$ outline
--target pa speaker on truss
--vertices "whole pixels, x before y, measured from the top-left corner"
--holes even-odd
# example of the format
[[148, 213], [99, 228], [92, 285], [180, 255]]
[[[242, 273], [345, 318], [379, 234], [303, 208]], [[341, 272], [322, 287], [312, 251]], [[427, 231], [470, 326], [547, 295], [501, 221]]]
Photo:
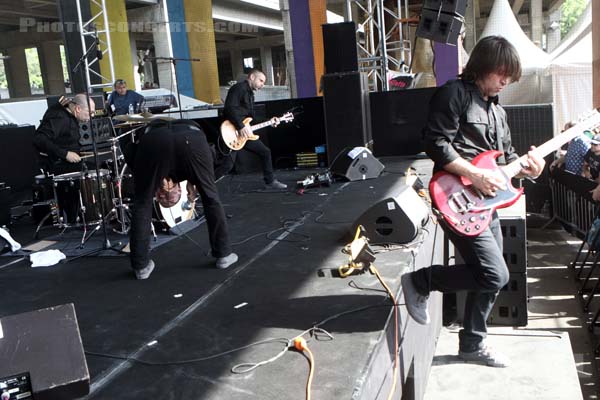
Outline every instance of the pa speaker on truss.
[[416, 36], [425, 38], [442, 43], [456, 45], [464, 22], [464, 15], [466, 8], [466, 0], [424, 0], [420, 21], [416, 32]]

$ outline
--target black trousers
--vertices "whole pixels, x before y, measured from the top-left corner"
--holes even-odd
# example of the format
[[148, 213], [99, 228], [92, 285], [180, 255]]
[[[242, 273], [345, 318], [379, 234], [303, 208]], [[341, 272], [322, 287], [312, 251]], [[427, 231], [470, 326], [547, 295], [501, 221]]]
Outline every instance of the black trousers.
[[[178, 178], [182, 180], [187, 180], [196, 186], [203, 205], [208, 229], [210, 246], [214, 257], [226, 257], [232, 252], [227, 229], [225, 214], [221, 204], [215, 183], [213, 167], [213, 158], [204, 133], [199, 130], [189, 130], [185, 135], [181, 135], [176, 144], [177, 150], [178, 164], [184, 163], [185, 167]], [[133, 172], [135, 191], [130, 234], [131, 262], [132, 268], [138, 270], [146, 267], [150, 259], [149, 254], [149, 247], [151, 232], [151, 221], [154, 204], [153, 195], [163, 177], [150, 167], [152, 155], [158, 152], [163, 144], [160, 136], [149, 133], [141, 140], [135, 152]]]
[[[246, 150], [259, 156], [261, 160], [264, 181], [268, 184], [272, 183], [274, 179], [274, 174], [270, 149], [259, 139], [254, 141], [248, 140], [242, 150]], [[230, 155], [225, 155], [215, 169], [215, 175], [218, 177], [225, 175], [231, 171], [234, 165], [236, 155], [236, 151], [231, 151]], [[222, 149], [225, 145], [221, 143], [221, 147]]]
[[427, 295], [433, 290], [448, 293], [460, 291], [467, 291], [464, 314], [463, 328], [459, 333], [459, 350], [469, 352], [475, 351], [482, 347], [483, 341], [487, 335], [487, 326], [486, 321], [493, 307], [498, 293], [509, 281], [509, 272], [502, 254], [502, 236], [500, 222], [495, 213], [490, 226], [477, 237], [467, 237], [459, 235], [442, 222], [439, 223], [466, 263], [449, 266], [435, 265], [420, 269], [412, 273], [413, 282], [420, 294]]

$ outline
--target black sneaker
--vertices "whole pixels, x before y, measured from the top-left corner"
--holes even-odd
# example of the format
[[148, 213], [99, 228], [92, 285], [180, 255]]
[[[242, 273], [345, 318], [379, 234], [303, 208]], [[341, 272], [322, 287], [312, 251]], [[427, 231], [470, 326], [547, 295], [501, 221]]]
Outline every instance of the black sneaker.
[[430, 318], [428, 310], [428, 296], [424, 296], [419, 294], [416, 289], [409, 273], [402, 274], [401, 281], [405, 303], [408, 312], [413, 319], [418, 323], [422, 325], [430, 324]]

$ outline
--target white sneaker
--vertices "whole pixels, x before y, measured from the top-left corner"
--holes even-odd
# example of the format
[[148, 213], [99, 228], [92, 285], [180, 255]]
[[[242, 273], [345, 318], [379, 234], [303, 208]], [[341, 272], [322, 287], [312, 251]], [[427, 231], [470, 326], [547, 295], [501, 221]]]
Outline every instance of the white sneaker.
[[137, 279], [139, 280], [143, 280], [148, 278], [152, 272], [155, 267], [153, 260], [150, 260], [147, 265], [147, 266], [140, 270], [134, 270]]
[[472, 352], [467, 352], [459, 351], [459, 358], [465, 361], [470, 361], [481, 362], [491, 367], [504, 368], [509, 366], [510, 362], [509, 358], [502, 353], [495, 350], [488, 346], [484, 346], [484, 347], [476, 351]]
[[402, 274], [401, 281], [405, 303], [408, 312], [413, 319], [418, 323], [422, 325], [430, 324], [431, 319], [428, 310], [428, 296], [419, 295], [413, 283], [409, 273]]
[[219, 269], [225, 269], [232, 265], [233, 264], [238, 261], [238, 257], [236, 253], [232, 253], [225, 257], [223, 257], [217, 258], [216, 263], [216, 267]]
[[271, 182], [272, 183], [265, 184], [265, 188], [268, 189], [275, 189], [282, 190], [287, 188], [287, 185], [282, 183], [276, 179]]

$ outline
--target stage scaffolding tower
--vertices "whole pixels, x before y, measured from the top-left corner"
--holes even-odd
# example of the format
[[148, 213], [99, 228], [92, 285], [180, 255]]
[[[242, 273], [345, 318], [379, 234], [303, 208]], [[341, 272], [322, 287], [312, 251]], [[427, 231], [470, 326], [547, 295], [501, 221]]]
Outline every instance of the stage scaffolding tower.
[[[83, 64], [87, 86], [90, 91], [99, 88], [112, 87], [115, 79], [113, 57], [111, 47], [110, 33], [108, 17], [106, 9], [106, 0], [83, 0], [84, 1], [90, 1], [91, 5], [96, 5], [100, 10], [87, 21], [83, 21], [81, 2], [82, 0], [76, 0], [78, 16], [79, 31], [84, 55], [88, 51], [88, 44], [94, 45], [96, 39], [98, 42], [98, 47], [102, 53], [102, 57], [108, 56], [109, 70], [110, 76], [106, 76], [90, 68], [99, 62], [99, 58], [97, 54], [93, 53], [94, 57], [90, 62], [86, 56]], [[99, 78], [100, 83], [92, 83], [91, 74]], [[86, 37], [91, 39], [86, 42]]]
[[[355, 21], [357, 25], [356, 35], [359, 61], [359, 70], [367, 73], [370, 91], [389, 91], [389, 82], [387, 77], [389, 70], [404, 71], [405, 66], [410, 66], [411, 56], [411, 42], [409, 38], [409, 13], [408, 0], [396, 0], [392, 1], [378, 0], [346, 0], [346, 10], [345, 21]], [[386, 7], [385, 3], [393, 4], [393, 8]]]

